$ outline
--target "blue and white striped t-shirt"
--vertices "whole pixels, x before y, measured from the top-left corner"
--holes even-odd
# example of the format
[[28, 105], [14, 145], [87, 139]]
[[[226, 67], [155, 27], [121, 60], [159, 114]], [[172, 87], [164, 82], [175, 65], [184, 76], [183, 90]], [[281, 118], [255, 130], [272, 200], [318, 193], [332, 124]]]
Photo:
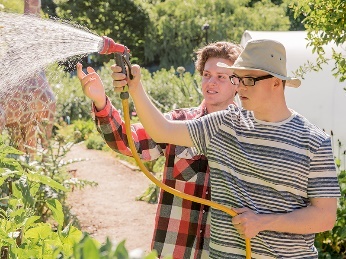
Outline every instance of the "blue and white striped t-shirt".
[[[286, 213], [309, 206], [309, 198], [320, 197], [340, 197], [340, 193], [333, 156], [330, 137], [320, 129], [309, 122], [302, 116], [293, 111], [291, 117], [284, 121], [277, 123], [270, 123], [257, 120], [251, 112], [230, 105], [227, 110], [213, 113], [195, 120], [187, 121], [188, 129], [194, 144], [198, 152], [207, 156], [211, 173], [211, 190], [212, 201], [234, 208], [247, 207], [260, 214]], [[314, 246], [314, 234], [295, 234], [270, 231], [263, 231], [251, 240], [253, 258], [317, 258], [317, 252]], [[213, 208], [211, 218], [210, 258], [245, 258], [245, 243], [231, 223], [231, 216]]]

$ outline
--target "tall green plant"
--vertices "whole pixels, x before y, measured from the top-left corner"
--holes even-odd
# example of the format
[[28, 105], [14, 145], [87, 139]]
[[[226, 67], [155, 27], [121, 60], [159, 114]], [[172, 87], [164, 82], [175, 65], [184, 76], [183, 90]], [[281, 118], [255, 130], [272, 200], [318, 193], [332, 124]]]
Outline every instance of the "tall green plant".
[[26, 169], [12, 156], [22, 154], [13, 148], [0, 143], [0, 181], [0, 185], [9, 187], [7, 192], [2, 192], [2, 205], [0, 209], [0, 243], [2, 258], [47, 258], [47, 256], [52, 256], [49, 258], [57, 258], [57, 249], [64, 253], [72, 253], [71, 245], [79, 241], [81, 237], [81, 232], [69, 225], [63, 229], [64, 221], [64, 217], [61, 204], [58, 200], [52, 199], [46, 199], [46, 205], [52, 212], [53, 218], [58, 224], [55, 232], [49, 223], [44, 223], [40, 222], [41, 217], [37, 213], [36, 207], [41, 197], [41, 186], [44, 185], [52, 189], [66, 192], [67, 188], [50, 177], [31, 170]]
[[[339, 172], [338, 179], [340, 186], [341, 193], [341, 197], [338, 201], [337, 216], [337, 220], [335, 225], [332, 230], [317, 234], [315, 240], [315, 245], [319, 252], [319, 258], [323, 259], [327, 259], [331, 258], [340, 259], [346, 258], [346, 166], [345, 161], [346, 151], [342, 151], [342, 143], [338, 139], [338, 144], [335, 153], [335, 160], [337, 168]], [[342, 159], [344, 160], [343, 167], [345, 168], [341, 169], [341, 163]], [[332, 137], [334, 132], [331, 132]]]
[[[31, 258], [58, 258], [81, 259], [85, 258], [102, 259], [129, 259], [130, 254], [125, 246], [125, 240], [114, 246], [108, 238], [105, 244], [101, 244], [87, 234], [83, 233], [69, 222], [66, 222], [66, 216], [64, 213], [63, 204], [56, 198], [52, 197], [44, 200], [46, 207], [50, 212], [54, 224], [42, 222], [42, 217], [37, 213], [36, 204], [40, 202], [42, 189], [40, 187], [44, 185], [56, 191], [61, 191], [66, 192], [67, 188], [62, 184], [52, 179], [51, 175], [45, 175], [40, 172], [29, 170], [27, 166], [23, 167], [22, 163], [16, 157], [23, 153], [5, 144], [0, 140], [0, 184], [1, 188], [0, 211], [0, 259]], [[156, 251], [153, 251], [147, 255], [143, 255], [142, 259], [154, 259], [158, 257]], [[8, 185], [8, 189], [3, 187]], [[172, 257], [164, 257], [168, 259]]]
[[304, 16], [303, 23], [307, 31], [308, 46], [312, 46], [312, 51], [318, 56], [315, 62], [306, 63], [299, 72], [303, 75], [311, 70], [318, 71], [322, 69], [322, 64], [333, 62], [335, 65], [331, 72], [337, 78], [343, 83], [346, 79], [346, 60], [342, 48], [337, 49], [332, 47], [332, 57], [325, 57], [325, 49], [330, 48], [330, 44], [334, 44], [342, 47], [346, 40], [345, 24], [346, 20], [346, 2], [342, 0], [336, 0], [332, 1], [328, 0], [317, 0], [313, 1], [307, 0], [300, 0], [291, 5], [291, 6], [295, 13], [295, 18], [302, 15]]
[[[65, 161], [66, 155], [71, 149], [78, 138], [82, 134], [76, 134], [76, 131], [70, 135], [64, 135], [59, 132], [54, 139], [47, 139], [47, 132], [44, 131], [46, 127], [40, 127], [40, 134], [42, 138], [46, 138], [46, 142], [50, 144], [45, 149], [39, 150], [36, 159], [32, 164], [37, 172], [41, 174], [49, 177], [69, 189], [76, 187], [82, 188], [86, 186], [94, 186], [98, 183], [76, 178], [67, 171], [66, 165], [81, 160], [77, 158], [74, 160]], [[46, 200], [52, 198], [57, 198], [62, 203], [66, 218], [66, 222], [68, 220], [78, 226], [78, 220], [70, 213], [70, 209], [66, 202], [67, 196], [67, 191], [55, 190], [45, 185], [41, 186], [40, 200], [37, 204], [38, 211], [44, 221], [48, 219], [50, 215], [49, 211], [46, 210]]]
[[317, 234], [315, 240], [315, 244], [319, 252], [319, 258], [327, 259], [329, 258], [342, 259], [346, 257], [346, 170], [342, 170], [338, 176], [341, 189], [341, 193], [342, 197], [340, 198], [338, 202], [337, 217], [337, 221], [333, 229], [329, 231]]

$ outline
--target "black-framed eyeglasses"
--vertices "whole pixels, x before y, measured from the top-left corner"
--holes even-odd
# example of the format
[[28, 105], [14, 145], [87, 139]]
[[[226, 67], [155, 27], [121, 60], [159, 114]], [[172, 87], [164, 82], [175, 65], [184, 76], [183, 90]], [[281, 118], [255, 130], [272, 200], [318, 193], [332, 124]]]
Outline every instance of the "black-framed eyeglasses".
[[239, 77], [235, 75], [229, 76], [230, 79], [232, 84], [238, 86], [241, 81], [243, 85], [246, 86], [254, 86], [257, 81], [259, 81], [267, 79], [274, 77], [273, 75], [267, 75], [255, 78], [251, 77]]

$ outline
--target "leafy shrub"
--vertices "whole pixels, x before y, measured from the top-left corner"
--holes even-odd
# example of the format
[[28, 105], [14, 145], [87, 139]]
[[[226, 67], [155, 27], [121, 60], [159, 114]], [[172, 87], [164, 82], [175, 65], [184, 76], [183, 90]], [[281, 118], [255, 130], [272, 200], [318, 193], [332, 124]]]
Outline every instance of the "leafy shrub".
[[[70, 222], [77, 226], [79, 225], [78, 220], [70, 211], [70, 207], [66, 203], [67, 192], [73, 187], [83, 188], [83, 187], [88, 185], [93, 186], [97, 183], [84, 180], [73, 178], [70, 173], [66, 170], [66, 165], [79, 160], [78, 159], [67, 161], [64, 160], [67, 153], [69, 152], [73, 145], [72, 137], [64, 136], [57, 134], [54, 139], [48, 140], [46, 135], [41, 137], [45, 137], [49, 144], [46, 149], [38, 149], [35, 160], [28, 163], [28, 161], [20, 158], [23, 154], [23, 153], [9, 146], [0, 138], [0, 170], [14, 170], [20, 172], [20, 174], [15, 174], [9, 178], [10, 183], [16, 181], [24, 174], [34, 172], [42, 178], [46, 177], [50, 178], [46, 180], [42, 179], [37, 186], [37, 190], [34, 194], [30, 193], [34, 196], [34, 203], [35, 215], [39, 215], [42, 222], [48, 221], [51, 215], [51, 211], [47, 207], [47, 201], [51, 199], [58, 199], [61, 203], [66, 217], [65, 222]], [[5, 182], [0, 182], [1, 190], [2, 195], [7, 195], [12, 191]], [[51, 188], [50, 179], [64, 187], [62, 188]]]
[[337, 213], [337, 221], [333, 229], [329, 231], [324, 232], [316, 234], [315, 244], [319, 252], [319, 258], [325, 259], [330, 258], [341, 259], [346, 258], [346, 172], [344, 169], [339, 175], [339, 181], [341, 188], [342, 197], [339, 199]]
[[[129, 259], [133, 258], [142, 259], [157, 259], [157, 252], [154, 250], [147, 255], [142, 251], [134, 251], [130, 252], [126, 249], [125, 244], [125, 240], [115, 245], [107, 238], [106, 242], [101, 245], [95, 240], [91, 238], [88, 234], [84, 234], [83, 238], [79, 243], [74, 245], [74, 251], [72, 256], [68, 257], [70, 259], [96, 258], [103, 259]], [[172, 256], [166, 256], [162, 259], [172, 259]]]
[[103, 150], [103, 149], [106, 144], [102, 137], [99, 133], [91, 133], [88, 138], [85, 142], [86, 147], [89, 149], [99, 150]]
[[[166, 112], [176, 108], [196, 106], [200, 104], [202, 97], [201, 91], [199, 86], [201, 79], [199, 75], [185, 72], [185, 68], [179, 67], [175, 70], [173, 67], [168, 70], [164, 69], [151, 73], [146, 68], [141, 68], [142, 78], [143, 84], [155, 105], [163, 112]], [[68, 115], [73, 123], [76, 120], [87, 120], [91, 119], [90, 111], [91, 109], [91, 101], [83, 94], [79, 80], [76, 76], [63, 71], [63, 69], [57, 65], [52, 65], [47, 70], [47, 78], [57, 98], [57, 110], [56, 114], [57, 118]], [[110, 67], [115, 61], [110, 61], [101, 68], [97, 69], [105, 87], [106, 93], [110, 98], [114, 106], [118, 109], [122, 110], [121, 100], [118, 93], [115, 93], [113, 87]], [[133, 104], [130, 98], [130, 110], [134, 110]]]
[[[94, 122], [91, 120], [77, 120], [73, 122], [73, 128], [75, 133], [76, 131], [75, 139], [75, 143], [77, 143], [85, 140], [89, 138], [89, 134], [90, 135], [95, 132], [96, 132], [96, 128]], [[77, 133], [81, 133], [79, 134], [77, 136]]]
[[[338, 170], [340, 170], [338, 175], [338, 179], [340, 186], [341, 193], [341, 197], [338, 201], [337, 216], [337, 220], [335, 225], [332, 230], [316, 234], [315, 245], [319, 252], [319, 258], [324, 259], [330, 258], [341, 259], [346, 258], [346, 169], [340, 171], [341, 164], [341, 156], [344, 156], [344, 168], [346, 168], [345, 159], [346, 155], [346, 151], [341, 152], [342, 144], [338, 139], [338, 150], [336, 150], [336, 154], [335, 159]], [[332, 137], [334, 132], [331, 132]]]
[[[0, 11], [11, 12], [19, 13], [23, 13], [24, 7], [24, 2], [20, 0], [14, 0], [8, 1], [4, 0], [0, 0], [0, 7]], [[4, 7], [4, 9], [1, 8], [2, 7]]]
[[83, 118], [90, 119], [90, 100], [83, 94], [80, 83], [78, 78], [69, 73], [64, 71], [63, 67], [58, 65], [54, 63], [46, 69], [46, 75], [49, 83], [56, 97], [56, 117], [59, 118], [66, 116], [70, 117], [71, 122]]
[[[1, 258], [48, 258], [57, 258], [58, 253], [55, 250], [59, 250], [63, 255], [72, 253], [72, 245], [80, 240], [82, 233], [74, 227], [69, 224], [64, 228], [64, 223], [63, 207], [59, 201], [52, 196], [44, 194], [44, 189], [49, 189], [51, 193], [64, 192], [69, 191], [62, 184], [52, 179], [51, 176], [44, 175], [41, 170], [35, 171], [28, 165], [23, 166], [21, 161], [16, 160], [12, 155], [21, 155], [22, 153], [12, 147], [0, 143], [0, 183], [1, 187], [8, 186], [8, 188], [1, 188], [2, 197], [2, 205], [0, 209], [0, 236]], [[38, 205], [44, 203], [46, 210], [48, 210], [58, 225], [53, 229], [51, 224], [42, 222], [42, 211], [38, 210]]]
[[188, 72], [185, 72], [184, 68], [180, 67], [176, 70], [172, 67], [170, 70], [162, 69], [151, 74], [146, 70], [142, 70], [143, 84], [150, 98], [159, 109], [163, 112], [167, 112], [173, 109], [177, 108], [198, 106], [203, 98], [199, 87], [201, 79], [199, 75], [194, 75]]
[[[108, 238], [105, 244], [101, 245], [94, 239], [90, 238], [88, 234], [84, 234], [70, 223], [67, 223], [62, 204], [55, 198], [45, 199], [46, 208], [50, 211], [52, 219], [56, 224], [54, 226], [49, 223], [42, 222], [40, 216], [36, 214], [35, 206], [39, 199], [41, 190], [40, 187], [42, 184], [54, 190], [68, 191], [63, 185], [53, 180], [50, 176], [46, 176], [30, 170], [25, 170], [19, 161], [12, 157], [14, 155], [21, 155], [19, 151], [6, 145], [0, 144], [0, 185], [7, 185], [9, 192], [3, 195], [0, 211], [0, 243], [1, 259], [16, 258], [66, 258], [73, 259], [94, 258], [115, 259], [119, 258], [130, 259], [130, 254], [125, 246], [125, 240], [116, 245], [112, 244]], [[156, 259], [158, 254], [154, 251], [147, 255], [141, 254], [143, 259]]]

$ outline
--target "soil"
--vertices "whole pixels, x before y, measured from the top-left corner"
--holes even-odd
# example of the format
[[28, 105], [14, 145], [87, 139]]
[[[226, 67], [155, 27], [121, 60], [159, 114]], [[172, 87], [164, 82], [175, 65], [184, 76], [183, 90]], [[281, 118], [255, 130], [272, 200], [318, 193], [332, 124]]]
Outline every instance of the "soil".
[[143, 193], [148, 187], [150, 182], [142, 172], [134, 169], [125, 162], [118, 159], [109, 152], [94, 150], [88, 150], [83, 143], [72, 146], [71, 152], [70, 150], [65, 159], [82, 159], [82, 161], [73, 163], [67, 166], [69, 170], [76, 170], [76, 178], [97, 182], [99, 184], [95, 187], [88, 186], [81, 189], [74, 189], [68, 196], [67, 202], [72, 207], [72, 213], [76, 215], [79, 220], [81, 230], [88, 233], [94, 238], [103, 244], [108, 236], [113, 242], [117, 243], [126, 239], [125, 247], [130, 251], [139, 248], [147, 252], [150, 251], [150, 247], [154, 226], [155, 213], [157, 205], [148, 203], [144, 201], [136, 201], [135, 198]]

